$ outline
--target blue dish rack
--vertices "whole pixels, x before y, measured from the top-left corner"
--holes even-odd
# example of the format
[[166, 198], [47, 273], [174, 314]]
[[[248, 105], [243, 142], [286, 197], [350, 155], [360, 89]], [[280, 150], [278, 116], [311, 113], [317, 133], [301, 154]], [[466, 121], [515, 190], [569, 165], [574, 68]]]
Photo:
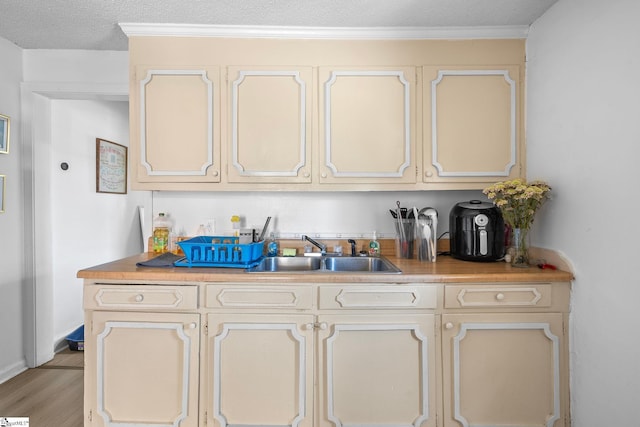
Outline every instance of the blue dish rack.
[[245, 244], [239, 244], [239, 237], [227, 236], [199, 236], [177, 243], [185, 254], [185, 258], [175, 261], [173, 265], [181, 267], [220, 267], [243, 268], [250, 268], [258, 264], [261, 260], [263, 256], [264, 241]]

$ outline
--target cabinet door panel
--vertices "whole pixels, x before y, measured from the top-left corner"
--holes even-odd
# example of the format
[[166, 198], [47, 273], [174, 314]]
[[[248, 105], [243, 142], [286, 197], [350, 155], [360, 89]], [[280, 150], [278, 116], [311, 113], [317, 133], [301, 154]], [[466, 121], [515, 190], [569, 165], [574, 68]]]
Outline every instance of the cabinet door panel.
[[311, 182], [310, 157], [313, 79], [311, 67], [298, 67], [283, 69], [228, 67], [229, 137], [230, 154], [228, 173], [228, 182]]
[[320, 426], [366, 425], [389, 426], [435, 426], [435, 350], [434, 315], [381, 315], [377, 316], [339, 315], [319, 316], [320, 331], [318, 337], [322, 347], [321, 351], [319, 384], [320, 396]]
[[124, 425], [149, 426], [166, 425], [186, 427], [198, 425], [199, 353], [199, 314], [122, 313], [108, 312], [93, 312], [85, 349], [88, 353], [85, 385], [93, 413], [93, 426], [115, 426]]
[[533, 426], [559, 427], [564, 425], [564, 415], [561, 401], [566, 375], [561, 353], [564, 344], [562, 315], [558, 313], [546, 314], [443, 315], [443, 354], [444, 426], [504, 425], [528, 427]]
[[406, 67], [395, 69], [320, 69], [321, 95], [320, 127], [321, 131], [320, 156], [320, 183], [415, 183], [415, 67]]
[[146, 67], [138, 67], [135, 75], [131, 109], [131, 139], [132, 145], [131, 161], [135, 179], [138, 183], [220, 182], [219, 106], [219, 72], [217, 68], [188, 69], [153, 69]]
[[425, 124], [423, 135], [425, 182], [490, 182], [514, 178], [523, 174], [521, 154], [521, 102], [518, 66], [509, 66], [497, 69], [477, 68], [461, 68], [423, 67], [423, 115]]
[[311, 315], [254, 315], [208, 314], [208, 340], [206, 366], [208, 373], [209, 388], [206, 404], [209, 422], [217, 426], [224, 427], [232, 425], [259, 426], [267, 425], [292, 426], [312, 426], [313, 355], [312, 329], [307, 329], [305, 325], [314, 323]]

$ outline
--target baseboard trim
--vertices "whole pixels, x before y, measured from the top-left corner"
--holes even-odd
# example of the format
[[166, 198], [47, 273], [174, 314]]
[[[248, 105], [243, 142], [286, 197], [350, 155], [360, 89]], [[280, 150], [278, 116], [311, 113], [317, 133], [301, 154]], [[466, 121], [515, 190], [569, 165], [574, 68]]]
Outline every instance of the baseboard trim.
[[0, 371], [0, 385], [7, 381], [28, 369], [28, 367], [25, 359], [24, 359]]

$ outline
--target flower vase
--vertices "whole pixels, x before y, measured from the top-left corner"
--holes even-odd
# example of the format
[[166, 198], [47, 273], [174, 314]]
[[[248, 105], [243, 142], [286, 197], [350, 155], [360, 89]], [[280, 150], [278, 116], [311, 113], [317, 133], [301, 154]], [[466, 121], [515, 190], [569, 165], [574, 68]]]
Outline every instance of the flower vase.
[[514, 267], [518, 267], [522, 268], [529, 267], [529, 229], [523, 228], [513, 228], [511, 231], [511, 245], [509, 251], [511, 258], [510, 264]]

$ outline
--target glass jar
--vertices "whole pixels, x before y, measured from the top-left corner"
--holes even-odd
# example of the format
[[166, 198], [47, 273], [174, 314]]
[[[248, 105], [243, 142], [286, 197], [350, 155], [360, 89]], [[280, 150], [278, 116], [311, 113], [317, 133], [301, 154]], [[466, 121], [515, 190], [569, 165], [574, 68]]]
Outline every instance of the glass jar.
[[522, 268], [529, 267], [529, 229], [525, 228], [513, 228], [511, 231], [510, 247], [508, 252], [511, 258], [510, 262], [512, 266]]

